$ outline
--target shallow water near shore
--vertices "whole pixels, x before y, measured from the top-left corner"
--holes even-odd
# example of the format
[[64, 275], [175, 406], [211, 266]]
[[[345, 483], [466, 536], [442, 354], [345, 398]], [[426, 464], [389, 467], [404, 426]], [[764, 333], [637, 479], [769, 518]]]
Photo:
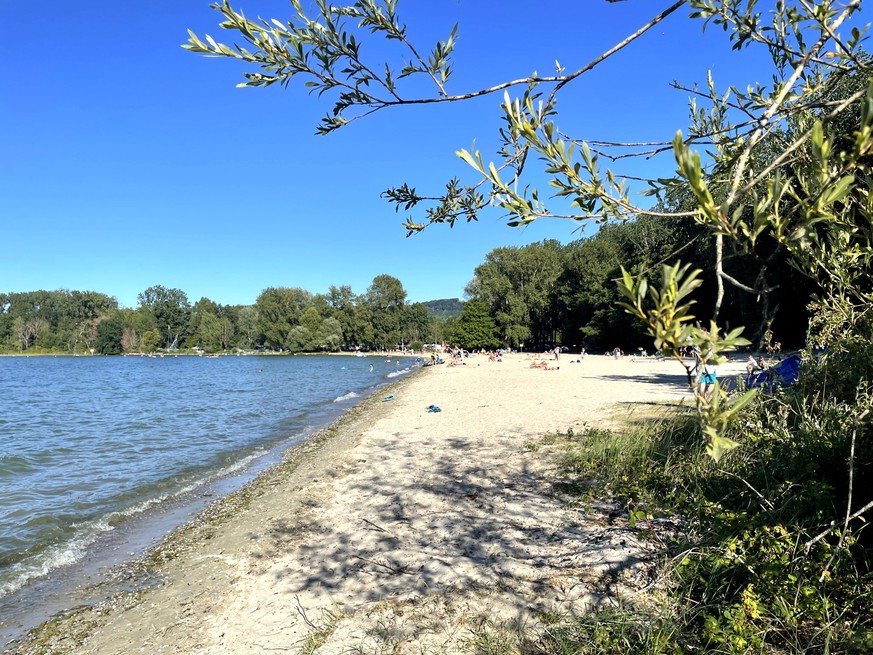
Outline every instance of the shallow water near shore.
[[326, 425], [369, 393], [413, 370], [414, 360], [381, 357], [259, 356], [209, 358], [168, 356], [161, 358], [52, 357], [0, 358], [0, 618], [0, 644], [6, 643], [34, 612], [33, 599], [40, 598], [47, 615], [69, 606], [75, 588], [98, 581], [108, 567], [129, 558], [193, 516], [209, 502], [242, 486], [261, 470], [279, 461], [284, 451]]

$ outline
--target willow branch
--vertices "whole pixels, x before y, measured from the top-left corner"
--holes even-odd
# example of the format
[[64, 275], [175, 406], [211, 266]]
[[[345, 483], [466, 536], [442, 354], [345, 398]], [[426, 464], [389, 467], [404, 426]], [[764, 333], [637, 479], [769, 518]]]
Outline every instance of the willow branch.
[[[729, 207], [735, 200], [740, 188], [740, 184], [753, 149], [764, 136], [766, 127], [773, 116], [778, 112], [791, 90], [799, 79], [815, 53], [822, 49], [829, 38], [825, 33], [819, 39], [795, 68], [793, 72], [769, 108], [765, 111], [757, 128], [740, 156], [739, 164], [735, 170], [728, 197], [724, 205]], [[831, 30], [838, 28], [860, 5], [860, 0], [852, 0], [837, 19], [833, 23]]]
[[[813, 128], [809, 128], [789, 146], [768, 166], [759, 174], [745, 185], [741, 191], [745, 192], [750, 190], [766, 179], [773, 171], [779, 167], [798, 149], [805, 145], [812, 135]], [[832, 118], [854, 103], [858, 101], [866, 95], [866, 88], [853, 94], [848, 98], [838, 104], [836, 108], [827, 117]]]
[[763, 289], [757, 289], [747, 286], [726, 273], [722, 270], [719, 275], [736, 287], [751, 294], [769, 293], [777, 289], [779, 286], [774, 286]]

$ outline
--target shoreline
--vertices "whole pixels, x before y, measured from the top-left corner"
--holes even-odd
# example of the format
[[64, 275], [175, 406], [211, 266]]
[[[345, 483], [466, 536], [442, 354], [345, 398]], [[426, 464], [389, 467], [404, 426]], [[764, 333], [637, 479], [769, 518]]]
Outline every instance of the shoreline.
[[[149, 590], [161, 576], [160, 567], [175, 558], [179, 552], [190, 548], [192, 543], [210, 538], [209, 533], [230, 517], [244, 510], [262, 491], [262, 486], [275, 486], [277, 478], [285, 481], [294, 474], [296, 468], [321, 453], [329, 440], [358, 416], [369, 403], [377, 402], [385, 393], [402, 387], [419, 373], [420, 369], [404, 375], [398, 379], [382, 384], [321, 427], [313, 431], [303, 440], [286, 447], [276, 462], [251, 474], [251, 479], [207, 503], [205, 507], [190, 513], [190, 517], [169, 530], [158, 535], [145, 538], [149, 543], [123, 555], [116, 554], [112, 556], [115, 563], [108, 566], [94, 563], [86, 585], [68, 582], [60, 583], [68, 589], [63, 593], [70, 601], [55, 600], [48, 605], [57, 609], [54, 616], [46, 616], [42, 623], [8, 631], [16, 637], [1, 644], [3, 653], [27, 652], [32, 645], [30, 637], [35, 633], [60, 622], [74, 624], [78, 621], [77, 614], [101, 611], [108, 604], [114, 604], [126, 596], [125, 603]], [[222, 479], [217, 479], [209, 485], [222, 485]], [[195, 499], [194, 504], [204, 505]], [[94, 573], [99, 568], [103, 573]], [[273, 458], [269, 453], [264, 457]]]
[[[374, 392], [246, 486], [215, 503], [168, 538], [146, 558], [124, 572], [133, 578], [148, 573], [152, 586], [55, 619], [8, 652], [128, 653], [133, 652], [250, 653], [273, 649], [294, 651], [319, 634], [327, 654], [351, 644], [372, 645], [379, 625], [388, 624], [410, 648], [446, 644], [459, 647], [474, 617], [533, 623], [543, 611], [580, 611], [609, 599], [598, 590], [599, 578], [618, 567], [632, 580], [650, 555], [621, 525], [606, 527], [603, 518], [569, 509], [548, 478], [555, 462], [528, 446], [546, 433], [609, 426], [617, 412], [626, 415], [647, 404], [676, 403], [689, 395], [677, 363], [615, 361], [602, 356], [563, 356], [554, 372], [531, 369], [525, 355], [512, 355], [495, 364], [480, 356], [461, 367], [427, 367]], [[437, 404], [442, 412], [426, 411]]]

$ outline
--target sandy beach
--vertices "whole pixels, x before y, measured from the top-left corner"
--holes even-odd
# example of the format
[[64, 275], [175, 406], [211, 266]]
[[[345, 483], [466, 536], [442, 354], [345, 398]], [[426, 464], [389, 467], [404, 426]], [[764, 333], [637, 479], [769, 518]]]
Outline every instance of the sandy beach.
[[[515, 630], [534, 628], [545, 613], [578, 613], [598, 604], [612, 602], [616, 593], [642, 593], [650, 582], [646, 563], [654, 556], [650, 546], [637, 540], [608, 504], [580, 507], [556, 491], [554, 456], [535, 447], [545, 433], [583, 433], [588, 426], [609, 427], [630, 415], [647, 416], [656, 404], [692, 403], [682, 367], [676, 362], [617, 360], [600, 355], [563, 355], [552, 370], [533, 369], [527, 356], [515, 353], [496, 363], [481, 355], [458, 367], [428, 367], [364, 402], [245, 489], [220, 502], [170, 538], [148, 560], [151, 582], [146, 588], [70, 614], [12, 652], [241, 654], [273, 652], [333, 654], [346, 653], [472, 653], [477, 634], [490, 624]], [[740, 373], [743, 362], [722, 366], [721, 378]]]

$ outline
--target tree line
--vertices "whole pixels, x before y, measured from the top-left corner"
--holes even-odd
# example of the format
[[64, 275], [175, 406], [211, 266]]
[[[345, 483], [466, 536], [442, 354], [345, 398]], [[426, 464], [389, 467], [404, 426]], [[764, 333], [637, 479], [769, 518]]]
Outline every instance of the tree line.
[[154, 285], [139, 294], [137, 308], [121, 308], [115, 298], [95, 291], [38, 291], [0, 294], [0, 349], [6, 353], [35, 352], [77, 354], [89, 353], [110, 354], [186, 349], [210, 352], [261, 349], [273, 351], [315, 352], [348, 349], [380, 350], [415, 345], [420, 348], [426, 340], [443, 340], [447, 319], [432, 318], [423, 303], [408, 303], [402, 283], [390, 275], [375, 276], [365, 293], [356, 296], [350, 286], [331, 286], [326, 294], [315, 294], [297, 287], [271, 287], [263, 290], [252, 305], [223, 305], [204, 297], [192, 303], [182, 289]]
[[[468, 302], [445, 300], [410, 304], [401, 281], [389, 275], [376, 276], [364, 294], [355, 294], [349, 285], [333, 286], [323, 295], [295, 287], [264, 288], [253, 305], [223, 305], [204, 297], [192, 303], [183, 290], [155, 285], [139, 294], [137, 308], [121, 308], [113, 297], [94, 291], [40, 291], [0, 294], [0, 347], [6, 352], [30, 352], [114, 354], [195, 348], [207, 352], [260, 349], [297, 352], [334, 352], [342, 350], [383, 350], [447, 342], [469, 349], [506, 347], [533, 351], [560, 344], [578, 352], [583, 346], [590, 350], [652, 348], [643, 323], [620, 308], [618, 286], [622, 266], [638, 275], [664, 263], [673, 263], [681, 255], [706, 271], [714, 270], [714, 240], [704, 227], [691, 219], [668, 220], [642, 215], [635, 220], [603, 227], [593, 236], [564, 245], [552, 239], [520, 247], [498, 247], [487, 254], [465, 289]], [[747, 293], [728, 291], [720, 312], [726, 325], [744, 325], [759, 347], [767, 337], [790, 347], [802, 345], [808, 320], [806, 307], [815, 287], [791, 266], [778, 266], [769, 274], [767, 303]], [[725, 267], [733, 277], [751, 287], [761, 275], [762, 265], [746, 251], [738, 249], [725, 257]], [[705, 275], [694, 295], [702, 316], [712, 312], [716, 283], [713, 275]]]

